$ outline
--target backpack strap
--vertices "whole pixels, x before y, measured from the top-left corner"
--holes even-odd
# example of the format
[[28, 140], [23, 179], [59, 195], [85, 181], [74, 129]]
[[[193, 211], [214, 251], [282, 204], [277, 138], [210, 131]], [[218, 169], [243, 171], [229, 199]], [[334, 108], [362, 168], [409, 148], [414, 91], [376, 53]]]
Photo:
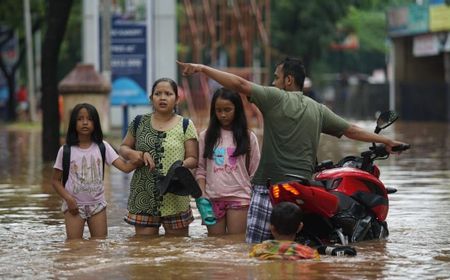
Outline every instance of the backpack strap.
[[134, 118], [133, 127], [135, 136], [136, 138], [136, 133], [139, 125], [141, 121], [142, 115], [136, 115], [135, 120]]
[[63, 163], [62, 166], [63, 170], [63, 186], [65, 186], [65, 184], [67, 181], [69, 173], [70, 167], [70, 155], [71, 149], [69, 145], [65, 144], [63, 146], [63, 155], [62, 159]]
[[102, 179], [104, 180], [105, 163], [105, 158], [106, 150], [105, 145], [102, 140], [98, 145], [99, 147], [102, 158], [103, 170], [102, 177], [103, 175]]
[[187, 118], [183, 118], [183, 132], [185, 135], [188, 126], [189, 124], [189, 119]]

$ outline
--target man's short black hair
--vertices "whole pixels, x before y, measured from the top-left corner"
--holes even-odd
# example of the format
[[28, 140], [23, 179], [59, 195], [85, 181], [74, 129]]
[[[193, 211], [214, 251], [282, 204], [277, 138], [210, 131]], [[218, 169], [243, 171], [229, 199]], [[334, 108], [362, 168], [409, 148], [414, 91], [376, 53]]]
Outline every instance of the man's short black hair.
[[299, 206], [291, 202], [281, 202], [273, 207], [271, 215], [270, 220], [271, 225], [275, 227], [275, 229], [279, 234], [286, 235], [291, 235], [297, 233], [299, 226], [303, 219], [303, 213]]
[[287, 57], [276, 65], [282, 65], [282, 69], [284, 76], [290, 75], [294, 77], [294, 80], [297, 85], [300, 89], [301, 90], [303, 90], [303, 86], [306, 75], [305, 67], [301, 59], [297, 58], [289, 57]]

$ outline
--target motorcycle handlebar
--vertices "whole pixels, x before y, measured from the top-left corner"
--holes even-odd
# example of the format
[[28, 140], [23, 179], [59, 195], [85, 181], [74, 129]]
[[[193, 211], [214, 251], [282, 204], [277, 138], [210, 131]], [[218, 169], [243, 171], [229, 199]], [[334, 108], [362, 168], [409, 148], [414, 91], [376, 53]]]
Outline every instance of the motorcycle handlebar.
[[[350, 162], [356, 163], [347, 166], [358, 166], [358, 161], [360, 165], [361, 163], [362, 168], [370, 166], [372, 162], [376, 159], [383, 158], [387, 158], [389, 155], [384, 144], [379, 144], [373, 146], [368, 150], [361, 153], [361, 158], [356, 157], [352, 156], [348, 156], [342, 159], [339, 163], [335, 164], [330, 160], [324, 161], [316, 165], [315, 172], [319, 172], [324, 170], [333, 168], [337, 167], [341, 167]], [[392, 147], [391, 152], [401, 152], [410, 149], [410, 144], [403, 144]]]
[[399, 145], [392, 147], [392, 151], [395, 152], [399, 152], [404, 151], [410, 149], [410, 144], [402, 144], [400, 145]]
[[[378, 144], [380, 145], [376, 145], [370, 148], [370, 151], [363, 152], [362, 154], [363, 158], [365, 156], [369, 156], [372, 154], [376, 155], [378, 157], [382, 157], [390, 154], [386, 151], [385, 146], [384, 144]], [[407, 144], [402, 144], [392, 147], [391, 151], [394, 152], [401, 152], [409, 149], [411, 145]]]

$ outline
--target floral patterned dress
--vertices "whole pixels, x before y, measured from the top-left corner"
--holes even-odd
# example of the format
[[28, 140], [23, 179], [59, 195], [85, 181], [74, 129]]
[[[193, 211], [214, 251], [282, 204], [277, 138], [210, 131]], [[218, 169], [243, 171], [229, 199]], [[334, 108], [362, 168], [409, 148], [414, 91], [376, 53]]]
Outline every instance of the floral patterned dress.
[[[156, 168], [151, 172], [146, 165], [135, 170], [131, 182], [130, 194], [128, 201], [128, 210], [129, 214], [125, 217], [125, 221], [131, 224], [140, 224], [141, 216], [157, 216], [162, 217], [174, 215], [190, 210], [190, 196], [180, 196], [169, 193], [161, 196], [156, 184], [161, 177], [166, 175], [171, 165], [178, 160], [184, 160], [185, 153], [184, 142], [190, 139], [198, 139], [197, 133], [193, 123], [190, 119], [185, 133], [183, 130], [183, 119], [180, 115], [180, 121], [172, 128], [166, 131], [159, 131], [153, 128], [151, 124], [151, 114], [147, 114], [142, 116], [135, 132], [134, 129], [134, 120], [129, 124], [128, 132], [136, 138], [135, 150], [149, 152], [155, 161]], [[129, 216], [135, 216], [130, 220]]]

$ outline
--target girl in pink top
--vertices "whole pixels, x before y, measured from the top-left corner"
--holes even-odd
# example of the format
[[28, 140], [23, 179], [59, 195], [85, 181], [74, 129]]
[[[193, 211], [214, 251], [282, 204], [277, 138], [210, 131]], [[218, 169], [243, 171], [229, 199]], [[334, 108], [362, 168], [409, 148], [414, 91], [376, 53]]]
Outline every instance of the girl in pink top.
[[245, 234], [247, 214], [251, 191], [251, 180], [257, 168], [260, 157], [259, 147], [256, 135], [248, 129], [243, 103], [239, 94], [224, 88], [221, 88], [215, 91], [211, 102], [209, 127], [199, 135], [199, 159], [196, 178], [203, 192], [203, 196], [211, 200], [214, 212], [217, 220], [216, 224], [207, 226], [209, 235], [240, 234]]
[[95, 107], [90, 104], [83, 103], [75, 106], [72, 111], [66, 136], [66, 143], [70, 149], [70, 163], [67, 181], [63, 185], [63, 147], [60, 148], [54, 165], [54, 170], [52, 178], [52, 184], [54, 188], [63, 200], [62, 209], [65, 220], [67, 239], [81, 239], [83, 236], [84, 226], [87, 221], [89, 229], [92, 238], [107, 237], [106, 199], [104, 194], [103, 173], [103, 159], [99, 148], [99, 144], [103, 143], [105, 148], [105, 164], [112, 165], [121, 170], [128, 173], [135, 169], [136, 166], [122, 159], [106, 141], [103, 141], [103, 135], [98, 113]]

